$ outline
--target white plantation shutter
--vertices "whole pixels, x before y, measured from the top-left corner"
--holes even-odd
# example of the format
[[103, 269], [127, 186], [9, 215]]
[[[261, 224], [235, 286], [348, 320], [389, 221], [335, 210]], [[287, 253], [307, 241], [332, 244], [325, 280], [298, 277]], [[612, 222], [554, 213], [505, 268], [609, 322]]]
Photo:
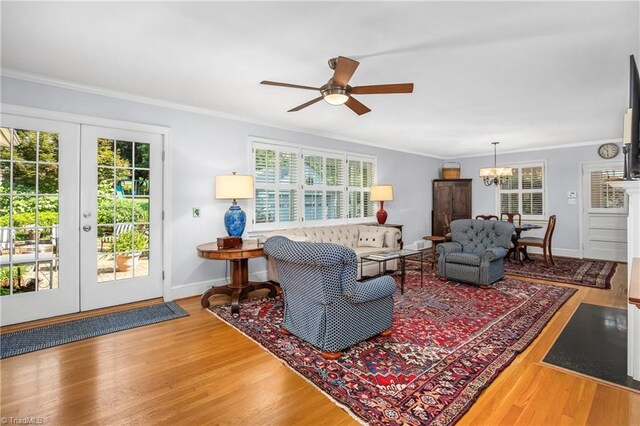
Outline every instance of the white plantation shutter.
[[618, 211], [622, 212], [626, 211], [625, 198], [625, 194], [624, 189], [611, 187], [608, 183], [611, 179], [618, 179], [623, 178], [623, 171], [619, 169], [613, 169], [609, 170], [592, 170], [590, 173], [590, 212], [598, 211], [610, 213], [614, 213]]
[[545, 192], [544, 171], [544, 163], [531, 164], [516, 166], [511, 166], [513, 170], [513, 176], [509, 177], [498, 189], [498, 193], [499, 213], [509, 213], [518, 212], [522, 214], [523, 218], [534, 220], [538, 219], [545, 220], [544, 190]]
[[370, 199], [370, 187], [375, 183], [376, 165], [376, 158], [351, 156], [347, 155], [348, 171], [348, 219], [357, 219], [373, 217], [375, 213], [374, 208], [374, 204]]
[[254, 143], [253, 150], [253, 164], [255, 180], [254, 216], [253, 221], [255, 229], [271, 228], [275, 225], [287, 223], [294, 223], [298, 221], [299, 167], [299, 149], [283, 146], [259, 143]]
[[322, 225], [336, 223], [344, 223], [350, 219], [356, 222], [375, 216], [374, 203], [370, 201], [370, 187], [375, 183], [376, 169], [376, 157], [354, 156], [347, 153], [313, 150], [301, 147], [255, 140], [252, 143], [252, 165], [255, 178], [255, 196], [253, 202], [253, 230], [265, 230], [300, 226], [304, 222], [310, 222], [314, 225]]
[[341, 221], [345, 218], [343, 210], [345, 195], [344, 175], [345, 159], [344, 155], [303, 149], [302, 153], [304, 170], [303, 175], [304, 221], [320, 221], [330, 223], [336, 221]]

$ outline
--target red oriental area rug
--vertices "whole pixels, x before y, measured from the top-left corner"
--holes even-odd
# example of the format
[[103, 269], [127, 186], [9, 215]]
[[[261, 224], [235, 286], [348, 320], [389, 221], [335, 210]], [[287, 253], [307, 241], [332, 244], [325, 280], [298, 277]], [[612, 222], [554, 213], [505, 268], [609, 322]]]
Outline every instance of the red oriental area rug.
[[542, 255], [530, 255], [534, 262], [525, 261], [522, 266], [516, 261], [509, 262], [505, 261], [505, 273], [530, 278], [553, 281], [601, 289], [610, 289], [612, 278], [615, 273], [617, 267], [617, 263], [608, 261], [560, 257], [554, 256], [555, 266], [545, 267]]
[[254, 340], [309, 381], [362, 422], [373, 424], [451, 424], [458, 420], [472, 405], [482, 390], [530, 344], [560, 307], [574, 294], [574, 289], [509, 279], [504, 280], [487, 289], [451, 282], [442, 282], [433, 276], [425, 275], [424, 287], [420, 288], [420, 274], [409, 272], [404, 295], [394, 294], [394, 323], [390, 338], [375, 337], [346, 350], [340, 359], [333, 361], [324, 360], [316, 348], [294, 336], [284, 336], [277, 330], [282, 321], [283, 304], [282, 297], [250, 299], [242, 302], [240, 314], [234, 318], [228, 304], [208, 308], [220, 318]]

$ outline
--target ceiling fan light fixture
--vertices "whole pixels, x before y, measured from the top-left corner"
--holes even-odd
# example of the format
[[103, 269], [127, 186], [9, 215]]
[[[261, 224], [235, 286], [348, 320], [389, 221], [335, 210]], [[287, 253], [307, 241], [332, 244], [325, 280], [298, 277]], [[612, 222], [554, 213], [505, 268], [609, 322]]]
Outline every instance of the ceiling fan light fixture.
[[337, 106], [342, 105], [348, 101], [349, 97], [347, 93], [346, 89], [340, 88], [329, 88], [321, 91], [324, 100], [331, 105]]

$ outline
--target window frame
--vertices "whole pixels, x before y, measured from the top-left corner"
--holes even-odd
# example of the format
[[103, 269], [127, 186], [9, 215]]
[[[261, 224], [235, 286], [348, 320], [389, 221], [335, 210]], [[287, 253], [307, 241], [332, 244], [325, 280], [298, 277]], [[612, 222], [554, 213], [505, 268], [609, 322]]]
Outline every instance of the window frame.
[[[349, 159], [371, 162], [373, 169], [372, 185], [376, 183], [377, 173], [377, 157], [373, 156], [345, 151], [324, 149], [312, 146], [290, 143], [257, 137], [248, 137], [250, 173], [255, 177], [255, 150], [261, 148], [274, 149], [278, 153], [282, 151], [296, 151], [298, 160], [296, 189], [297, 193], [297, 217], [295, 221], [280, 222], [278, 199], [276, 194], [276, 201], [275, 222], [256, 223], [256, 201], [255, 196], [251, 201], [247, 212], [248, 232], [255, 234], [272, 230], [296, 228], [304, 226], [323, 226], [341, 224], [368, 222], [375, 219], [375, 208], [371, 209], [372, 216], [364, 216], [362, 210], [360, 217], [348, 219], [349, 206], [348, 163]], [[306, 185], [304, 171], [304, 155], [323, 156], [323, 166], [325, 173], [323, 184], [312, 187]], [[305, 216], [305, 202], [304, 191], [315, 190], [323, 191], [323, 220], [307, 220]], [[339, 158], [343, 160], [343, 184], [338, 186], [330, 186], [326, 184], [326, 158]], [[342, 216], [335, 219], [326, 219], [327, 210], [326, 203], [326, 191], [342, 191]], [[260, 184], [255, 182], [255, 189], [267, 188], [275, 190], [277, 195], [281, 185], [276, 177], [276, 182], [272, 184]], [[369, 192], [370, 188], [358, 188], [362, 192]], [[281, 189], [290, 189], [293, 184], [284, 184], [287, 188]]]
[[[516, 190], [502, 190], [498, 184], [495, 190], [495, 208], [498, 216], [501, 216], [501, 196], [503, 193], [508, 194], [518, 194], [518, 210], [522, 215], [522, 221], [547, 221], [548, 217], [548, 190], [549, 186], [548, 173], [548, 166], [546, 160], [533, 161], [514, 163], [507, 165], [518, 170], [518, 184], [519, 188]], [[538, 190], [522, 189], [522, 168], [542, 167], [542, 189]], [[522, 214], [523, 210], [522, 193], [542, 193], [542, 215], [526, 215]]]

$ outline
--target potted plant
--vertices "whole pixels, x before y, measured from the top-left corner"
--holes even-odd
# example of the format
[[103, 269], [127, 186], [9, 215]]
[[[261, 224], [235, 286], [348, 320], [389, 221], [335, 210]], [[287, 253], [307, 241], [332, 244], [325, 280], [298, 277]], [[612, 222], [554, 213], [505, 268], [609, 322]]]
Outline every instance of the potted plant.
[[129, 270], [133, 263], [134, 259], [138, 259], [142, 251], [148, 250], [149, 242], [149, 237], [143, 232], [136, 230], [119, 233], [115, 240], [116, 262], [117, 272], [125, 272]]

